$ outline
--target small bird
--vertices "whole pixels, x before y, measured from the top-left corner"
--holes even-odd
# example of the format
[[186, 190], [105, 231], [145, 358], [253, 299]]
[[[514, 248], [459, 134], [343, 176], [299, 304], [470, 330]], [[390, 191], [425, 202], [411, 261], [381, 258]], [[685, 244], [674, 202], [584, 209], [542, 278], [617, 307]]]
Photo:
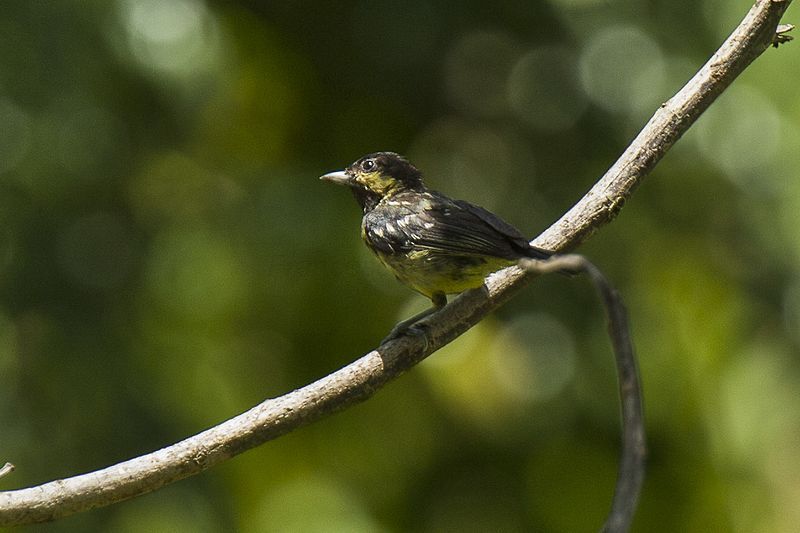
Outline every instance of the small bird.
[[482, 286], [487, 275], [500, 269], [515, 264], [522, 258], [547, 259], [553, 252], [532, 246], [520, 231], [483, 208], [462, 200], [455, 200], [425, 187], [421, 172], [405, 158], [393, 152], [375, 152], [358, 159], [344, 170], [325, 174], [319, 179], [349, 187], [362, 210], [361, 236], [367, 246], [396, 278], [432, 301], [431, 308], [398, 324], [383, 342], [403, 334], [415, 323], [446, 305], [446, 296]]

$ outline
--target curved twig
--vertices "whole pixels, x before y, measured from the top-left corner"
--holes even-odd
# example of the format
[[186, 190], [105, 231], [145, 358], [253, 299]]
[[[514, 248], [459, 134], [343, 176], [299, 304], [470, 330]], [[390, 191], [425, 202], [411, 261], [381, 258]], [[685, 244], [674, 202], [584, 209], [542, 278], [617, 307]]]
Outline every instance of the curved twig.
[[[384, 345], [345, 367], [309, 385], [280, 397], [268, 400], [246, 412], [201, 433], [158, 451], [93, 472], [24, 489], [0, 492], [0, 526], [46, 521], [116, 502], [152, 491], [164, 485], [205, 470], [239, 453], [370, 397], [383, 385], [462, 333], [508, 299], [532, 277], [515, 266], [490, 277], [483, 288], [465, 293], [427, 320], [428, 339], [402, 338]], [[583, 199], [535, 241], [537, 245], [559, 251], [572, 248], [614, 217], [636, 186], [673, 144], [743, 69], [774, 42], [778, 22], [792, 0], [759, 0], [742, 22], [712, 58], [682, 90], [660, 108], [620, 159]]]
[[587, 274], [600, 295], [609, 322], [608, 327], [616, 362], [621, 409], [622, 427], [622, 446], [620, 463], [612, 506], [603, 529], [604, 533], [618, 533], [628, 531], [634, 516], [645, 474], [646, 444], [642, 394], [635, 355], [630, 333], [626, 309], [618, 293], [598, 268], [581, 254], [556, 255], [545, 261], [531, 260], [520, 261], [519, 267], [531, 273], [540, 274], [563, 271]]

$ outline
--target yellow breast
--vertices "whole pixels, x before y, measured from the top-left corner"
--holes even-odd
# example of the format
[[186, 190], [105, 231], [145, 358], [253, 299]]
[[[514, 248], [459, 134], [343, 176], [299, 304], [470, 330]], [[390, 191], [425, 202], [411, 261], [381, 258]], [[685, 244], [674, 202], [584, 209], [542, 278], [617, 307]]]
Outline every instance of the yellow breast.
[[393, 272], [397, 279], [429, 298], [436, 293], [453, 294], [481, 286], [488, 275], [502, 268], [512, 265], [515, 261], [491, 257], [447, 255], [427, 250], [418, 250], [403, 254], [384, 254], [377, 251], [376, 255], [386, 268]]

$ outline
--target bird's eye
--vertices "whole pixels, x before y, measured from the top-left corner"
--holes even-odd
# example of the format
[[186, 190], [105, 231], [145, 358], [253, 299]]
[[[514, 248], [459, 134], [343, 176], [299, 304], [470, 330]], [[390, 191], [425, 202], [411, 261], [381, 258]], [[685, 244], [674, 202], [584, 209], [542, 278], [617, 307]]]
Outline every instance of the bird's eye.
[[361, 164], [362, 171], [369, 172], [373, 171], [376, 167], [376, 163], [374, 159], [365, 159]]

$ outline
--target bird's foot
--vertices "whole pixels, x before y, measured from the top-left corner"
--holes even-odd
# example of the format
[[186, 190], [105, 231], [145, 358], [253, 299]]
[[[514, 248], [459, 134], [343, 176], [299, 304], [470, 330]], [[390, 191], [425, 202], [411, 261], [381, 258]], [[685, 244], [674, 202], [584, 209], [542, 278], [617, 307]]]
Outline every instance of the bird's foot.
[[417, 321], [403, 321], [396, 325], [390, 332], [381, 342], [381, 345], [404, 336], [425, 337], [427, 333], [428, 328], [427, 324]]
[[403, 336], [409, 335], [417, 337], [421, 337], [425, 340], [427, 349], [427, 337], [428, 325], [422, 320], [438, 311], [446, 305], [446, 298], [444, 294], [438, 294], [432, 297], [433, 307], [427, 309], [397, 324], [391, 331], [388, 336], [383, 339], [381, 345]]

